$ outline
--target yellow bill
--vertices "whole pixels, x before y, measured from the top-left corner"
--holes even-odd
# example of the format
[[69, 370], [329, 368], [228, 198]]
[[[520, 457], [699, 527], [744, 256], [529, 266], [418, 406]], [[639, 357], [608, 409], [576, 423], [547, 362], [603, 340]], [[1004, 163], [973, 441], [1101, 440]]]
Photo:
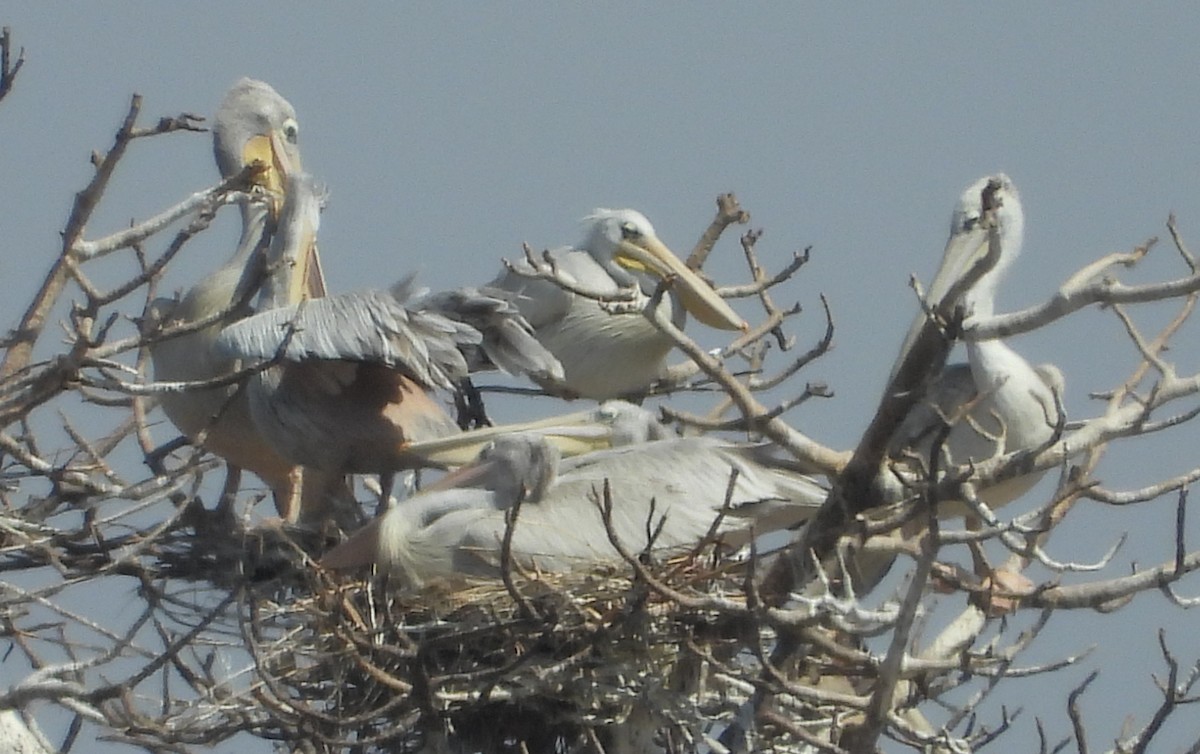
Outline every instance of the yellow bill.
[[715, 291], [687, 266], [659, 240], [648, 235], [634, 240], [622, 240], [616, 258], [618, 262], [627, 268], [649, 273], [661, 278], [674, 277], [674, 287], [685, 309], [699, 321], [714, 328], [729, 330], [748, 330], [748, 324]]
[[597, 421], [595, 409], [530, 422], [482, 428], [447, 437], [410, 444], [405, 448], [406, 452], [432, 466], [441, 467], [463, 466], [472, 462], [489, 442], [501, 435], [518, 432], [536, 432], [556, 446], [564, 458], [612, 447], [612, 425]]
[[301, 173], [301, 168], [298, 155], [290, 156], [284, 145], [282, 136], [277, 132], [255, 136], [248, 140], [243, 149], [242, 157], [243, 165], [249, 165], [257, 162], [264, 166], [262, 176], [258, 183], [272, 198], [272, 211], [276, 216], [281, 211], [288, 177]]

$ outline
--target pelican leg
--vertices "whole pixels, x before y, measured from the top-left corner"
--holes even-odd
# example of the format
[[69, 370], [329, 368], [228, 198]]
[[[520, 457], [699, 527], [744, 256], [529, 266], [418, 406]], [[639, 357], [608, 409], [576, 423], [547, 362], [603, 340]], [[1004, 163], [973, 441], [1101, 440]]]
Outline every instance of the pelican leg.
[[280, 524], [304, 527], [319, 527], [331, 519], [345, 528], [354, 528], [361, 523], [357, 503], [342, 474], [309, 467], [295, 466], [288, 473], [285, 481], [273, 488], [273, 496]]
[[391, 493], [394, 486], [395, 476], [396, 472], [390, 471], [379, 474], [379, 483], [380, 487], [378, 495], [378, 503], [376, 511], [376, 516], [382, 516], [391, 506]]
[[[1019, 606], [1020, 594], [1032, 592], [1035, 586], [1032, 581], [1019, 572], [1004, 567], [998, 568], [991, 566], [980, 542], [974, 541], [969, 543], [975, 573], [981, 580], [983, 592], [979, 594], [979, 607], [990, 617], [1000, 617], [1015, 612]], [[967, 529], [975, 530], [981, 528], [981, 522], [973, 516], [969, 516], [966, 522]]]
[[282, 522], [289, 524], [297, 524], [302, 507], [301, 502], [303, 495], [304, 474], [302, 467], [296, 466], [288, 472], [286, 484], [273, 492], [277, 512]]
[[480, 391], [474, 385], [469, 376], [463, 378], [458, 384], [454, 396], [457, 423], [460, 429], [465, 430], [494, 426], [493, 422], [487, 414]]
[[214, 512], [218, 520], [227, 520], [232, 521], [233, 513], [233, 504], [236, 498], [236, 493], [240, 486], [241, 480], [241, 468], [231, 464], [226, 465], [226, 481]]

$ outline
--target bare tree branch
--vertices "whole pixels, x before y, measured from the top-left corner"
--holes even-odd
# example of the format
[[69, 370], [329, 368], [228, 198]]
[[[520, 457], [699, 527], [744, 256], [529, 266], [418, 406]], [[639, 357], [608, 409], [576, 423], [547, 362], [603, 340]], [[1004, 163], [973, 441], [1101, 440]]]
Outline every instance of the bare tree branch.
[[5, 25], [0, 31], [0, 101], [9, 94], [15, 82], [16, 77], [25, 63], [25, 51], [23, 47], [19, 50], [15, 63], [11, 58], [12, 46], [11, 28]]

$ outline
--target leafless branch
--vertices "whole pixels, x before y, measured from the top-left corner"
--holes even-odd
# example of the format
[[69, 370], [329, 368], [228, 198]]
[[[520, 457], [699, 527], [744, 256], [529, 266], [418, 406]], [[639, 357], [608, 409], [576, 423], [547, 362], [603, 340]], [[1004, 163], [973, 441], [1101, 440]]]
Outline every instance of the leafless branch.
[[23, 47], [19, 50], [15, 63], [11, 58], [12, 46], [11, 27], [5, 26], [0, 31], [0, 101], [4, 98], [11, 90], [17, 76], [25, 62], [25, 51]]
[[694, 271], [700, 271], [720, 237], [731, 224], [747, 224], [750, 220], [750, 214], [742, 209], [734, 193], [727, 193], [718, 196], [716, 201], [717, 209], [714, 219], [704, 231], [686, 260], [687, 266]]
[[[87, 186], [77, 194], [63, 233], [62, 251], [21, 320], [12, 337], [12, 341], [0, 365], [0, 377], [8, 377], [27, 367], [34, 346], [43, 331], [50, 310], [61, 294], [69, 275], [72, 251], [80, 241], [87, 223], [104, 193], [117, 165], [133, 139], [151, 133], [138, 130], [135, 125], [141, 109], [141, 96], [134, 94], [131, 100], [129, 108], [111, 147], [107, 153], [95, 156], [95, 174]], [[161, 124], [153, 133], [166, 133], [180, 128]], [[181, 121], [186, 121], [186, 116], [181, 116]]]

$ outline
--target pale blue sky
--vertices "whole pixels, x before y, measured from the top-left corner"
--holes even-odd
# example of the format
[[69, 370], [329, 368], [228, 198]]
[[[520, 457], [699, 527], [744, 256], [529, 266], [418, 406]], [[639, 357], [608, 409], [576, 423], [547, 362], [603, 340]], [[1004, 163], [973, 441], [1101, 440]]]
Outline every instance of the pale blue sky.
[[[1086, 261], [1164, 233], [1167, 212], [1177, 211], [1183, 232], [1200, 248], [1196, 124], [1200, 117], [1200, 10], [1187, 5], [1003, 3], [843, 4], [529, 4], [500, 7], [452, 3], [366, 9], [331, 3], [300, 10], [274, 3], [211, 2], [200, 4], [19, 4], [2, 17], [29, 56], [15, 91], [0, 106], [0, 222], [6, 243], [0, 262], [8, 288], [0, 315], [11, 323], [53, 258], [72, 195], [89, 177], [88, 152], [107, 146], [133, 91], [145, 95], [144, 121], [185, 110], [208, 115], [235, 78], [249, 74], [272, 84], [298, 108], [305, 167], [330, 184], [333, 200], [322, 221], [322, 250], [331, 290], [386, 284], [416, 269], [431, 288], [487, 281], [524, 241], [543, 248], [576, 240], [578, 219], [599, 205], [643, 210], [667, 244], [684, 253], [707, 224], [717, 193], [734, 190], [766, 233], [759, 249], [772, 268], [811, 243], [814, 259], [776, 297], [807, 308], [794, 329], [804, 346], [823, 329], [818, 294], [828, 295], [837, 322], [836, 349], [799, 378], [830, 383], [838, 397], [805, 406], [788, 417], [796, 426], [835, 447], [849, 447], [866, 424], [914, 306], [908, 275], [930, 276], [942, 250], [950, 209], [963, 187], [987, 172], [1005, 170], [1021, 190], [1026, 214], [1026, 249], [1001, 291], [1001, 310], [1034, 304]], [[1105, 672], [1083, 701], [1097, 747], [1116, 735], [1125, 710], [1144, 720], [1155, 692], [1148, 676], [1154, 629], [1163, 624], [1188, 661], [1200, 619], [1148, 594], [1123, 616], [1056, 618], [1044, 656], [1069, 652], [1120, 628], [1127, 657], [1110, 647], [1086, 663]], [[100, 235], [216, 181], [208, 135], [181, 134], [134, 146], [89, 231]], [[1091, 415], [1087, 392], [1110, 388], [1135, 357], [1112, 314], [1086, 313], [1013, 343], [1032, 361], [1054, 360], [1066, 373], [1071, 417]], [[1053, 542], [1056, 556], [1095, 559], [1117, 532], [1138, 525], [1137, 548], [1116, 558], [1155, 563], [1168, 555], [1169, 503], [1138, 514], [1087, 513]], [[1104, 469], [1110, 486], [1131, 486], [1196, 465], [1196, 430], [1187, 427]], [[229, 256], [235, 235], [228, 227], [189, 247], [172, 271], [171, 286], [186, 286]], [[740, 254], [731, 237], [716, 252], [708, 271], [720, 279], [742, 279]], [[1145, 280], [1182, 274], [1166, 243], [1129, 280]], [[1016, 681], [1014, 702], [1043, 717], [1058, 735], [1068, 731], [1064, 710], [1035, 704]], [[1200, 367], [1191, 327], [1171, 354], [1184, 370]], [[493, 412], [513, 418], [541, 408], [493, 399]], [[705, 343], [721, 343], [718, 333], [689, 329]], [[1177, 741], [1191, 741], [1197, 729], [1176, 725]], [[1094, 627], [1094, 636], [1068, 629], [1070, 622]], [[1141, 321], [1161, 321], [1162, 307]]]

